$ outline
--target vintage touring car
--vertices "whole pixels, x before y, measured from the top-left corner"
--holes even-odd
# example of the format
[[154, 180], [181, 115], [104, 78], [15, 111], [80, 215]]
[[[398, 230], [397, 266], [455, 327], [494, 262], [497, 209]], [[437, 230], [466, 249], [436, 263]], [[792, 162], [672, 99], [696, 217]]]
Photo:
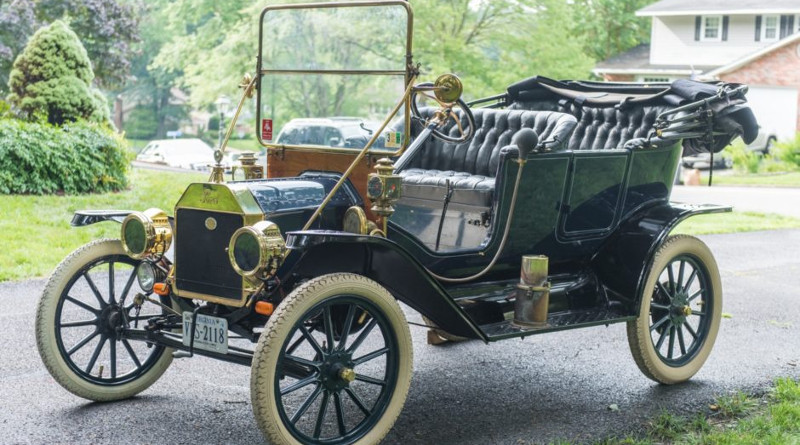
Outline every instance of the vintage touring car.
[[[716, 262], [706, 245], [694, 237], [669, 235], [676, 224], [693, 215], [731, 210], [723, 206], [670, 203], [670, 190], [682, 150], [716, 152], [738, 136], [751, 140], [758, 128], [745, 102], [746, 86], [678, 81], [672, 84], [615, 84], [530, 78], [510, 86], [505, 93], [465, 104], [460, 79], [448, 73], [424, 84], [411, 53], [413, 15], [407, 1], [272, 5], [261, 13], [257, 76], [245, 79], [237, 117], [248, 97], [256, 96], [258, 138], [269, 153], [266, 166], [242, 157], [243, 180], [225, 182], [221, 145], [208, 182], [189, 185], [171, 213], [152, 208], [144, 211], [91, 210], [75, 212], [74, 227], [109, 221], [121, 223], [120, 239], [97, 240], [73, 252], [52, 274], [41, 297], [36, 320], [37, 347], [49, 372], [65, 389], [88, 400], [111, 401], [133, 396], [156, 382], [174, 358], [199, 355], [250, 366], [252, 406], [258, 426], [272, 443], [378, 443], [390, 429], [404, 404], [412, 373], [412, 338], [400, 301], [424, 317], [431, 343], [465, 338], [491, 342], [569, 329], [625, 322], [634, 361], [647, 377], [668, 385], [692, 378], [707, 359], [718, 331], [723, 293]], [[381, 123], [379, 128], [363, 127], [364, 146], [354, 147], [322, 134], [317, 145], [277, 144], [272, 131], [295, 119], [329, 119], [347, 115]]]

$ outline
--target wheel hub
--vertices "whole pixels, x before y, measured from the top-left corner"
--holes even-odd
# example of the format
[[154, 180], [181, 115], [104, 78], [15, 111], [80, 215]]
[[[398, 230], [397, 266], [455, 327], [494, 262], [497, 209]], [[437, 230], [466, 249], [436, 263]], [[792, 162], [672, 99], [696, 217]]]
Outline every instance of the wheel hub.
[[325, 358], [321, 367], [321, 378], [323, 386], [330, 391], [339, 391], [348, 386], [355, 379], [356, 375], [354, 368], [354, 364], [352, 360], [352, 354], [344, 352], [336, 352], [329, 355]]
[[677, 327], [682, 326], [686, 320], [686, 318], [692, 314], [692, 310], [688, 302], [688, 295], [684, 292], [677, 292], [672, 301], [670, 311], [670, 319], [673, 325]]
[[125, 327], [125, 319], [122, 308], [117, 305], [107, 305], [101, 312], [98, 318], [98, 325], [99, 329], [103, 334], [110, 335], [116, 335], [118, 328]]

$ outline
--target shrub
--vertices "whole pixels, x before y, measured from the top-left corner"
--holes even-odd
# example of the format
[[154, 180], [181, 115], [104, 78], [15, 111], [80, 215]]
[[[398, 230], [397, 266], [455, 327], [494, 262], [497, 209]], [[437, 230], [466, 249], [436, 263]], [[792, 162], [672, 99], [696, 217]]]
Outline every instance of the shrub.
[[126, 174], [129, 162], [123, 140], [108, 129], [96, 124], [81, 122], [67, 124], [61, 127], [40, 123], [33, 123], [4, 118], [0, 122], [0, 194], [39, 194], [62, 193], [73, 194], [93, 192], [116, 191], [127, 187]]
[[26, 118], [33, 119], [39, 114], [46, 116], [49, 123], [56, 125], [85, 118], [95, 122], [109, 122], [109, 110], [106, 100], [99, 91], [90, 86], [94, 76], [87, 53], [76, 34], [61, 21], [55, 21], [51, 25], [38, 30], [15, 61], [9, 79], [9, 86], [11, 93], [8, 98], [10, 103]]
[[774, 157], [789, 165], [793, 169], [800, 168], [800, 133], [798, 133], [793, 140], [782, 141], [778, 143], [773, 147], [772, 152]]
[[741, 139], [737, 139], [734, 143], [727, 148], [728, 153], [730, 153], [734, 168], [742, 172], [753, 173], [757, 173], [763, 157], [759, 154], [747, 149], [744, 143]]

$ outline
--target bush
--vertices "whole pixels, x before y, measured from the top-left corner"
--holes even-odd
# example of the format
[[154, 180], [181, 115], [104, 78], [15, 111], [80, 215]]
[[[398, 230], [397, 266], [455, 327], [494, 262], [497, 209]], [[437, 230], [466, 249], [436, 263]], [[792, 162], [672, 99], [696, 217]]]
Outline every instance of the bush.
[[734, 168], [741, 172], [754, 173], [758, 173], [763, 156], [753, 151], [749, 150], [741, 139], [737, 139], [734, 143], [727, 148], [728, 153], [730, 153]]
[[50, 26], [44, 27], [37, 31], [14, 62], [9, 81], [10, 94], [8, 100], [26, 119], [34, 119], [40, 114], [46, 116], [48, 122], [57, 125], [81, 119], [86, 119], [96, 122], [110, 122], [108, 105], [102, 94], [91, 86], [94, 76], [87, 53], [77, 35], [61, 21], [55, 21]]
[[99, 125], [82, 122], [67, 124], [62, 127], [3, 118], [0, 122], [0, 194], [38, 194], [63, 193], [72, 194], [121, 190], [127, 186], [126, 174], [129, 163], [123, 140], [108, 129]]
[[783, 162], [789, 165], [791, 169], [796, 169], [800, 168], [800, 133], [797, 134], [793, 140], [783, 141], [776, 144], [772, 149], [773, 156]]

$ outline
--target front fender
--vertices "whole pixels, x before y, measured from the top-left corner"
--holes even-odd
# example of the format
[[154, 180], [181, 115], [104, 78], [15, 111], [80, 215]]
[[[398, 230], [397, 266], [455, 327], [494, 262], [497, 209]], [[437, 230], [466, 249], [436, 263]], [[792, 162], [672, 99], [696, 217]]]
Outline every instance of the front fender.
[[485, 336], [469, 317], [438, 282], [427, 271], [418, 261], [399, 245], [387, 239], [380, 237], [328, 231], [303, 231], [287, 233], [287, 247], [293, 251], [293, 255], [300, 255], [288, 273], [303, 278], [308, 278], [336, 272], [345, 272], [361, 274], [374, 280], [386, 288], [398, 299], [432, 320], [441, 328], [452, 334], [465, 337], [487, 340]]
[[647, 272], [652, 264], [656, 251], [677, 224], [689, 217], [701, 214], [729, 212], [733, 209], [729, 206], [709, 205], [698, 205], [663, 202], [639, 211], [621, 225], [605, 242], [591, 260], [593, 268], [608, 292], [609, 298], [623, 304], [632, 316], [637, 314]]
[[114, 221], [121, 224], [125, 217], [134, 212], [129, 210], [79, 210], [74, 213], [70, 224], [74, 227], [80, 227], [89, 225], [104, 221]]

